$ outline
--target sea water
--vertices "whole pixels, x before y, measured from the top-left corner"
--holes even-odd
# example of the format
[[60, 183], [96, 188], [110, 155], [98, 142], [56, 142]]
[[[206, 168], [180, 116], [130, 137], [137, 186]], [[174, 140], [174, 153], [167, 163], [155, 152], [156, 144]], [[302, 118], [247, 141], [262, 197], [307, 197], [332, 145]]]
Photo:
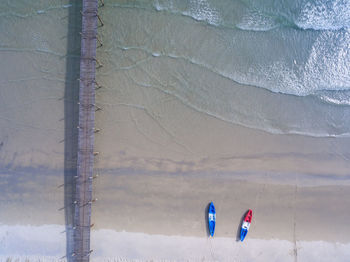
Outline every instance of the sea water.
[[[108, 68], [101, 75], [110, 75], [114, 72], [123, 70], [128, 88], [133, 86], [144, 91], [154, 89], [172, 96], [190, 108], [228, 122], [273, 133], [284, 134], [301, 134], [311, 136], [348, 136], [350, 132], [350, 28], [350, 1], [311, 0], [307, 1], [269, 1], [247, 0], [235, 1], [193, 0], [185, 1], [165, 0], [143, 1], [121, 1], [111, 0], [106, 2], [106, 8], [101, 11], [104, 18], [108, 23], [101, 33], [105, 43], [105, 51], [108, 55]], [[116, 83], [111, 83], [111, 88], [117, 87]]]
[[[299, 1], [259, 1], [255, 0], [229, 1], [200, 0], [178, 1], [173, 0], [129, 1], [108, 0], [99, 12], [106, 25], [98, 30], [104, 47], [98, 49], [98, 58], [105, 66], [99, 71], [96, 79], [115, 95], [99, 93], [96, 101], [102, 105], [106, 102], [130, 105], [152, 113], [153, 107], [159, 102], [154, 94], [163, 94], [182, 103], [185, 107], [230, 123], [278, 134], [298, 134], [321, 137], [338, 136], [348, 136], [350, 132], [350, 30], [350, 2], [321, 0]], [[72, 33], [67, 32], [68, 28], [75, 28], [74, 21], [68, 21], [68, 13], [77, 2], [65, 0], [57, 1], [16, 1], [1, 1], [0, 49], [3, 60], [1, 86], [1, 120], [3, 157], [4, 163], [13, 162], [14, 151], [17, 157], [26, 154], [26, 164], [30, 163], [30, 150], [15, 150], [20, 145], [40, 151], [42, 142], [48, 148], [61, 148], [64, 144], [54, 145], [63, 139], [64, 102], [75, 102], [69, 97], [65, 99], [64, 89], [71, 90], [66, 80], [73, 81], [66, 72], [78, 76], [78, 70], [67, 67], [66, 58], [80, 58], [78, 45], [67, 52], [67, 40], [72, 37]], [[60, 158], [58, 149], [50, 155], [41, 152], [41, 159], [48, 158], [35, 164], [45, 165], [54, 158]], [[45, 121], [41, 121], [36, 115], [49, 110], [52, 114], [45, 114]], [[17, 135], [15, 140], [9, 135], [14, 129]], [[32, 132], [31, 139], [26, 139], [28, 130]], [[40, 130], [45, 130], [44, 140]], [[12, 148], [13, 153], [3, 149]]]

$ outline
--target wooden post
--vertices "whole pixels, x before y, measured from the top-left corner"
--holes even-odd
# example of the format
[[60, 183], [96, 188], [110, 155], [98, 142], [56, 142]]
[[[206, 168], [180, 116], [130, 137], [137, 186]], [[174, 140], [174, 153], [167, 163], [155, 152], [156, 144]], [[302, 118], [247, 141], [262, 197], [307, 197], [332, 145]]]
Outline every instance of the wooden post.
[[99, 22], [100, 20], [101, 26], [101, 27], [105, 25], [104, 24], [102, 20], [98, 14], [97, 15]]

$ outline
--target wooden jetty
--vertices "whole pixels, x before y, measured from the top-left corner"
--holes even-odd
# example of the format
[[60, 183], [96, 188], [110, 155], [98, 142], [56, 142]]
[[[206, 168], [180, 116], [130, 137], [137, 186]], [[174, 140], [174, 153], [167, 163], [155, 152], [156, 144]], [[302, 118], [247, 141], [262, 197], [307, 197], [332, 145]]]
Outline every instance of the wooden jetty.
[[91, 251], [90, 246], [91, 211], [92, 197], [92, 184], [94, 157], [94, 129], [95, 107], [95, 82], [96, 60], [97, 26], [98, 28], [98, 0], [83, 0], [82, 17], [81, 49], [80, 68], [79, 109], [78, 153], [77, 168], [75, 204], [74, 219], [74, 233], [72, 261], [83, 262], [89, 261]]

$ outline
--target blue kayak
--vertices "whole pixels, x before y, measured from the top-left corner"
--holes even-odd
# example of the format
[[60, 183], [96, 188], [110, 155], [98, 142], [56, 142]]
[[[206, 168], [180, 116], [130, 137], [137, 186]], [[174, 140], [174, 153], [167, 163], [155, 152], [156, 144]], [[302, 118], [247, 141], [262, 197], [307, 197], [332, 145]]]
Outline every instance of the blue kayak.
[[211, 202], [209, 206], [208, 213], [208, 224], [210, 236], [213, 237], [214, 235], [216, 220], [216, 213], [215, 208], [213, 202]]

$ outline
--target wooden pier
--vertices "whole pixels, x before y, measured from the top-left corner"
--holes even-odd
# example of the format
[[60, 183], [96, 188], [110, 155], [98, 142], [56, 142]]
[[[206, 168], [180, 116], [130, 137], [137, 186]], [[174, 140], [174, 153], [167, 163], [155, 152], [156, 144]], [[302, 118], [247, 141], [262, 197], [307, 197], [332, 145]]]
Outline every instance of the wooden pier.
[[77, 167], [76, 186], [74, 220], [74, 232], [72, 260], [79, 262], [83, 261], [88, 262], [91, 252], [90, 245], [91, 210], [92, 198], [92, 186], [94, 155], [94, 129], [95, 107], [95, 82], [96, 60], [97, 26], [98, 28], [98, 0], [83, 0], [82, 17], [81, 48], [80, 68], [79, 107], [79, 113]]

